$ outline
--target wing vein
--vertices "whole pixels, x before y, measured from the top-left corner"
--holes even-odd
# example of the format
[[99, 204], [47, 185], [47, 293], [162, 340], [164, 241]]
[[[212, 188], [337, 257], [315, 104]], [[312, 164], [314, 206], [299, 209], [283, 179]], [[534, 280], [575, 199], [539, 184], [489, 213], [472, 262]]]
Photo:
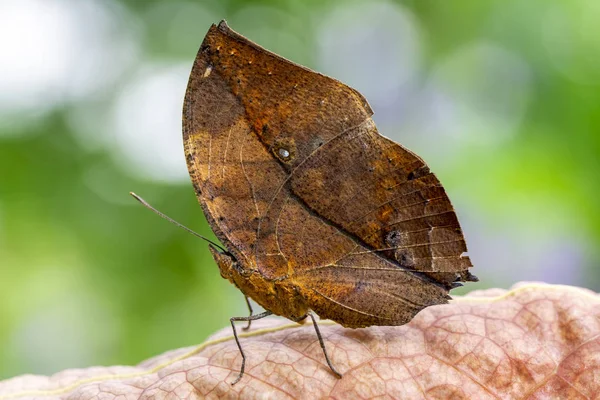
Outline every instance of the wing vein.
[[335, 299], [329, 297], [320, 292], [319, 290], [312, 288], [313, 291], [322, 297], [346, 309], [360, 314], [378, 319], [394, 320], [391, 318], [381, 316], [379, 316], [366, 312], [358, 310], [335, 300]]
[[[444, 241], [434, 242], [430, 242], [412, 245], [404, 246], [398, 246], [378, 249], [374, 250], [370, 250], [361, 252], [352, 253], [349, 255], [353, 255], [366, 254], [381, 251], [388, 251], [402, 249], [406, 249], [425, 246], [435, 245], [440, 244], [444, 244], [460, 242], [464, 241], [464, 239], [456, 239], [458, 240]], [[428, 257], [431, 258], [437, 258], [435, 257]], [[422, 257], [425, 258], [427, 257]]]
[[240, 163], [245, 177], [249, 185], [252, 197], [253, 202], [256, 210], [256, 214], [260, 219], [260, 214], [255, 194], [254, 187], [247, 173], [244, 165], [243, 154], [243, 150], [245, 142], [244, 141], [241, 143], [240, 150]]
[[228, 149], [232, 132], [233, 128], [233, 125], [231, 125], [229, 131], [224, 152], [223, 159], [222, 177], [223, 181], [225, 179], [225, 175], [226, 161]]

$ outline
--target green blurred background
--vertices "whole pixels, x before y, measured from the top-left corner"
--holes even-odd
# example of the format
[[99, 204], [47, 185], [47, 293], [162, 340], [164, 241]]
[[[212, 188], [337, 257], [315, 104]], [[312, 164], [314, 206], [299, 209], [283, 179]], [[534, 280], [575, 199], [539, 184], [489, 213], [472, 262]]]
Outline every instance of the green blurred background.
[[127, 195], [135, 191], [170, 216], [212, 237], [187, 176], [180, 133], [182, 100], [193, 59], [210, 24], [225, 18], [232, 28], [274, 52], [337, 78], [361, 91], [371, 102], [380, 131], [420, 154], [443, 182], [458, 211], [480, 283], [467, 288], [506, 287], [519, 280], [534, 280], [577, 285], [599, 290], [600, 186], [600, 3], [596, 0], [482, 0], [346, 1], [300, 0], [268, 1], [1, 0], [0, 13], [0, 379], [23, 373], [50, 374], [65, 368], [105, 364], [133, 364], [164, 351], [201, 342], [213, 331], [228, 325], [228, 317], [247, 314], [242, 295], [221, 277], [203, 242], [151, 214]]

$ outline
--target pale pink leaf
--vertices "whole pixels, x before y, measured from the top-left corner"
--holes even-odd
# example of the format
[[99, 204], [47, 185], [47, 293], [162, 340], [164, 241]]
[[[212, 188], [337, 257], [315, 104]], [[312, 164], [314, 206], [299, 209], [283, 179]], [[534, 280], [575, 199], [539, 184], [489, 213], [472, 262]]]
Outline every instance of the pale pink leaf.
[[329, 371], [311, 324], [298, 325], [276, 317], [256, 322], [250, 332], [239, 334], [247, 356], [247, 373], [237, 385], [231, 386], [239, 370], [241, 358], [229, 328], [223, 329], [200, 346], [174, 350], [146, 361], [135, 367], [97, 367], [64, 371], [49, 377], [25, 375], [0, 382], [0, 400], [17, 399], [159, 399], [165, 398], [252, 399], [332, 398], [467, 399], [600, 399], [600, 296], [588, 290], [565, 286], [526, 283], [517, 285], [511, 290], [492, 289], [457, 298], [451, 304], [427, 308], [406, 325], [399, 327], [373, 327], [365, 329], [346, 329], [326, 321], [321, 321], [321, 329], [334, 364], [344, 375], [340, 381]]

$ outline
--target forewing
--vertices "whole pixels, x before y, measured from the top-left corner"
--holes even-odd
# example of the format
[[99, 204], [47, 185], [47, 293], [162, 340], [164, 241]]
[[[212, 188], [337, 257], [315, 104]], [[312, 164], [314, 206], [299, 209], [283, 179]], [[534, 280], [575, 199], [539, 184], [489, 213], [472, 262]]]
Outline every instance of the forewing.
[[[287, 272], [288, 264], [277, 245], [276, 220], [289, 195], [288, 179], [290, 171], [317, 148], [343, 131], [361, 123], [372, 113], [363, 97], [356, 91], [334, 80], [292, 63], [263, 49], [234, 32], [223, 22], [210, 28], [195, 61], [185, 97], [183, 121], [184, 144], [189, 172], [201, 204], [216, 234], [236, 257], [250, 268], [257, 268], [265, 277], [276, 278]], [[282, 157], [282, 149], [288, 152], [288, 157]]]

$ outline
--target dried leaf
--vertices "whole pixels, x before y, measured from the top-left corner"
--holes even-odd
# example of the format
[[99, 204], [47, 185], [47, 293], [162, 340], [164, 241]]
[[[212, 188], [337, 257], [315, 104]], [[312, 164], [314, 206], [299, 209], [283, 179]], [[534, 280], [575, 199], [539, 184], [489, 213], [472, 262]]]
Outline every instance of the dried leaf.
[[571, 287], [528, 283], [519, 285], [509, 291], [495, 289], [475, 292], [445, 305], [429, 307], [404, 326], [348, 329], [323, 321], [322, 332], [334, 363], [344, 375], [342, 380], [335, 379], [326, 365], [311, 324], [301, 326], [276, 318], [260, 321], [251, 332], [241, 334], [243, 346], [248, 356], [246, 374], [236, 386], [229, 385], [237, 374], [241, 359], [228, 327], [199, 346], [175, 350], [146, 361], [135, 367], [99, 367], [64, 371], [50, 377], [26, 375], [0, 382], [0, 400], [19, 398], [71, 399], [112, 398], [274, 398], [368, 398], [377, 397], [412, 399], [520, 399], [581, 399], [600, 398], [600, 296], [588, 290]]

